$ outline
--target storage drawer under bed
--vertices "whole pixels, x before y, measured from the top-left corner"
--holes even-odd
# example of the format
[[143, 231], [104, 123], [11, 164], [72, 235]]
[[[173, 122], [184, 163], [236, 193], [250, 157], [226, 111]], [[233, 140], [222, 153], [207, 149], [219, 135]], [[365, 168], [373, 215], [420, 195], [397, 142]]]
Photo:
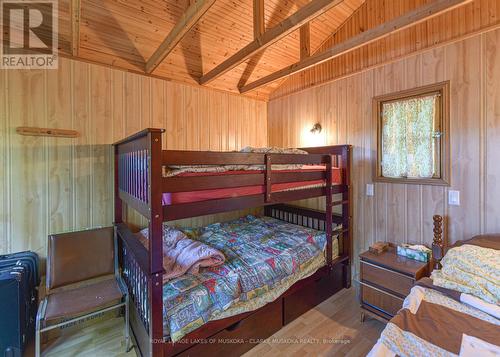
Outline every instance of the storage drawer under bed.
[[206, 340], [219, 343], [205, 343], [196, 345], [182, 352], [180, 356], [210, 356], [214, 355], [239, 356], [257, 345], [260, 339], [265, 339], [272, 335], [285, 325], [316, 306], [343, 288], [343, 264], [336, 264], [331, 271], [324, 267], [310, 277], [299, 281], [289, 289], [290, 293], [263, 307], [242, 320], [211, 336]]
[[282, 326], [282, 299], [279, 299], [274, 302], [266, 305], [246, 318], [236, 323], [208, 338], [206, 342], [196, 345], [180, 354], [180, 356], [239, 356], [254, 347], [259, 343], [259, 339], [264, 339], [270, 336], [279, 330]]
[[284, 326], [316, 306], [334, 294], [342, 288], [342, 279], [343, 277], [342, 264], [337, 264], [333, 270], [317, 277], [312, 276], [310, 280], [301, 288], [291, 294], [284, 297]]

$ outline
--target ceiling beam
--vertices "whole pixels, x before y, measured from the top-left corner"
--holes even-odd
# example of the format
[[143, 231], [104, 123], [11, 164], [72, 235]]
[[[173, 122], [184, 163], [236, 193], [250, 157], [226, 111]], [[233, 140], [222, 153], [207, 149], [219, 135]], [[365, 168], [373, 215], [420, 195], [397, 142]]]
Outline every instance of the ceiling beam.
[[182, 39], [208, 10], [215, 2], [215, 0], [195, 0], [190, 2], [190, 5], [164, 40], [146, 63], [145, 68], [146, 73], [152, 73], [156, 68], [169, 54]]
[[262, 35], [265, 31], [265, 25], [264, 4], [264, 0], [254, 0], [253, 3], [253, 21], [254, 39], [255, 39]]
[[263, 50], [296, 30], [306, 23], [329, 10], [333, 7], [344, 1], [342, 0], [312, 0], [312, 1], [278, 24], [265, 32], [253, 41], [200, 78], [199, 84], [206, 84], [214, 80], [225, 73], [231, 70], [257, 53]]
[[271, 74], [261, 78], [240, 88], [240, 93], [245, 93], [261, 87], [280, 79], [302, 71], [342, 55], [363, 46], [381, 39], [402, 30], [463, 5], [473, 0], [436, 0], [407, 13], [357, 35], [324, 51], [311, 56]]
[[307, 23], [300, 28], [300, 59], [302, 60], [310, 56], [311, 52], [310, 41], [310, 25], [311, 24]]
[[80, 47], [80, 30], [81, 8], [81, 0], [71, 0], [70, 5], [71, 27], [71, 54], [74, 56], [78, 56]]

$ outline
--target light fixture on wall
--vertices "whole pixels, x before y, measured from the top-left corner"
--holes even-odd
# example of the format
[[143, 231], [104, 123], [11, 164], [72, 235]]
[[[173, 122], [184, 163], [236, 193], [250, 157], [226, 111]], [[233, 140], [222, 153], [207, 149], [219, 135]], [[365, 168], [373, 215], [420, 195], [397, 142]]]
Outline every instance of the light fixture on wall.
[[322, 126], [318, 123], [315, 123], [310, 131], [312, 134], [317, 135], [315, 134], [320, 134], [322, 130]]

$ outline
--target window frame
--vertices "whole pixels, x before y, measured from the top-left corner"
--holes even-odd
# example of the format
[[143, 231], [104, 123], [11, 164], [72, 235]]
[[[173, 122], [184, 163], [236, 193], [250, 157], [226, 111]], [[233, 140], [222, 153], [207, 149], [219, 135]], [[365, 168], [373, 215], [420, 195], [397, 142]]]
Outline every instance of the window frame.
[[[437, 83], [397, 92], [379, 96], [373, 98], [373, 111], [377, 129], [377, 154], [375, 164], [375, 182], [427, 185], [450, 186], [451, 168], [450, 145], [450, 85], [449, 81], [445, 81]], [[439, 153], [440, 177], [432, 178], [392, 178], [382, 176], [382, 105], [385, 103], [426, 96], [435, 93], [439, 93], [440, 97], [438, 111], [439, 109], [440, 132], [442, 133], [439, 139]]]

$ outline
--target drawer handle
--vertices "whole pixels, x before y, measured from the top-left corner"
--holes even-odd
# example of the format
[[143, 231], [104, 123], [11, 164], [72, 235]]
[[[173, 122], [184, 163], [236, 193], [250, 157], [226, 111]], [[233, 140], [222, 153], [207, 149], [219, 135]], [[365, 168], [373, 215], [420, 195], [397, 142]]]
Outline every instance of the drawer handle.
[[243, 320], [240, 320], [226, 328], [225, 330], [229, 332], [231, 332], [237, 330], [240, 326], [242, 324]]
[[406, 278], [411, 280], [415, 280], [409, 276], [399, 272], [385, 268], [381, 266], [376, 265], [362, 260], [360, 262], [362, 263], [376, 268], [382, 270], [398, 275]]
[[382, 293], [390, 296], [399, 300], [404, 301], [404, 299], [398, 296], [388, 292], [380, 289], [368, 284], [361, 281], [359, 281], [360, 284], [367, 287]]

